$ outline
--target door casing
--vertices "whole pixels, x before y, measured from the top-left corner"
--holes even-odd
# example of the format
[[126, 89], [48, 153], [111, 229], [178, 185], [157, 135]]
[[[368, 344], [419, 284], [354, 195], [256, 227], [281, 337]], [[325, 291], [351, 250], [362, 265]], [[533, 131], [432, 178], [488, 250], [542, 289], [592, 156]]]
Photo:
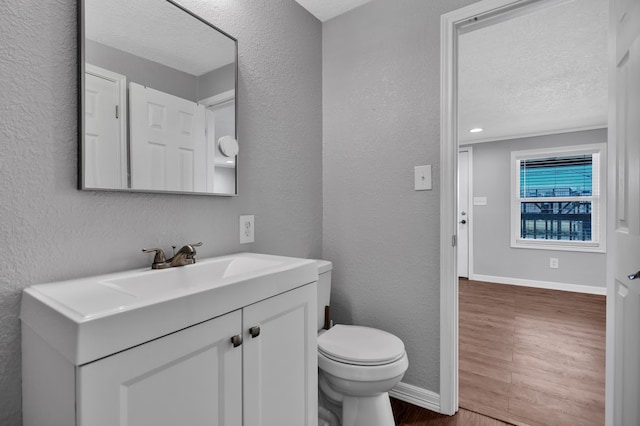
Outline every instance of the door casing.
[[[440, 413], [452, 415], [458, 410], [458, 287], [457, 249], [456, 244], [458, 224], [458, 202], [457, 198], [458, 176], [458, 125], [457, 121], [458, 109], [458, 35], [468, 30], [471, 25], [475, 27], [492, 25], [538, 8], [544, 8], [567, 0], [484, 0], [441, 16], [441, 156], [440, 237], [440, 381]], [[611, 382], [608, 369], [606, 387], [607, 425], [611, 425], [609, 404]], [[615, 169], [609, 168], [608, 176], [615, 176]], [[607, 338], [607, 358], [611, 353], [611, 349]]]

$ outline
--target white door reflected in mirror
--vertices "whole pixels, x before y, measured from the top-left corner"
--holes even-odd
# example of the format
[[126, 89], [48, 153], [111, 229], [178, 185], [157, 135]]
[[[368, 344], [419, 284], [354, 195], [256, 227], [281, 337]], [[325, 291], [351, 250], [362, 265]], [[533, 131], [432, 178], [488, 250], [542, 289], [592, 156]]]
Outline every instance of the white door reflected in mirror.
[[[80, 47], [83, 60], [80, 73], [81, 89], [81, 136], [79, 142], [79, 190], [115, 190], [196, 194], [236, 195], [236, 143], [237, 40], [171, 0], [114, 0], [107, 2], [99, 0], [82, 0], [81, 4]], [[227, 135], [234, 140], [219, 147], [218, 140]]]

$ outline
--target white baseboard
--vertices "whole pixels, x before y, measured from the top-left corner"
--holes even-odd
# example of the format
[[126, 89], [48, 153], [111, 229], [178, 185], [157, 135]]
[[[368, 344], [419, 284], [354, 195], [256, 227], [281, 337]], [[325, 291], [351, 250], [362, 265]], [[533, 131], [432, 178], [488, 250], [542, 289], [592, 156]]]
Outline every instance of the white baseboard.
[[435, 412], [440, 413], [440, 395], [431, 391], [412, 385], [401, 382], [389, 392], [390, 396], [397, 399]]
[[470, 274], [469, 279], [479, 281], [520, 286], [524, 286], [538, 288], [574, 292], [601, 295], [606, 295], [607, 287], [598, 287], [564, 283], [551, 282], [514, 278], [491, 276], [475, 274]]

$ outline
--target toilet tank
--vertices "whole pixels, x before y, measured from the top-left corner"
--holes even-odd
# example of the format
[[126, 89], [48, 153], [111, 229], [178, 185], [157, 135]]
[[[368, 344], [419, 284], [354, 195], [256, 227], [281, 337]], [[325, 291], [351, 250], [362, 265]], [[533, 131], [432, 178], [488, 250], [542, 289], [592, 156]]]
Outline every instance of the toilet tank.
[[331, 279], [332, 262], [324, 260], [317, 260], [318, 270], [317, 298], [318, 312], [317, 327], [318, 331], [324, 327], [325, 317], [325, 306], [330, 306]]

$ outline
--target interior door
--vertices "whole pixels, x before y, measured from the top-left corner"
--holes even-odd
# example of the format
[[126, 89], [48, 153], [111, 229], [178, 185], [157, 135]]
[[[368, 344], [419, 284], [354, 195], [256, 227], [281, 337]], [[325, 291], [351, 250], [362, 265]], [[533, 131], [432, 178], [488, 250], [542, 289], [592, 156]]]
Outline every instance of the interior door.
[[615, 123], [616, 165], [617, 176], [615, 196], [615, 230], [612, 236], [614, 245], [614, 288], [610, 288], [608, 295], [615, 299], [613, 405], [614, 426], [640, 425], [640, 274], [635, 274], [640, 268], [640, 60], [640, 0], [614, 0], [612, 25], [616, 35], [615, 74]]
[[87, 71], [85, 75], [85, 138], [83, 155], [85, 164], [84, 185], [89, 188], [126, 188], [127, 184], [125, 145], [122, 136], [121, 126], [123, 126], [122, 107], [120, 103], [120, 81]]
[[460, 149], [458, 156], [458, 239], [457, 243], [458, 277], [469, 278], [469, 256], [470, 252], [469, 239], [470, 235], [469, 228], [469, 202], [471, 181], [470, 168], [471, 155], [469, 149]]
[[134, 83], [129, 83], [130, 123], [131, 185], [133, 189], [197, 192], [206, 192], [206, 171], [207, 152], [205, 132], [205, 111], [203, 105]]

